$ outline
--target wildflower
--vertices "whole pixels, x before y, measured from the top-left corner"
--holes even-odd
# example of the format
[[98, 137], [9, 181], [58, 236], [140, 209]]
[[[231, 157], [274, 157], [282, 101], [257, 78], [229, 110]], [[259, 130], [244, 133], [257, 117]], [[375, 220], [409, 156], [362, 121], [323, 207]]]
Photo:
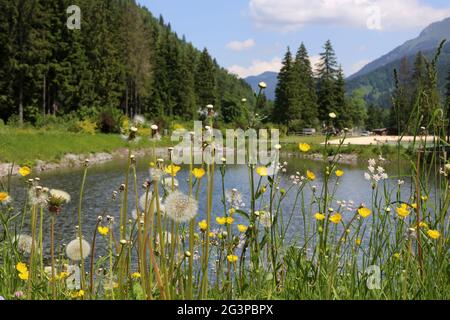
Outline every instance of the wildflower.
[[441, 233], [439, 231], [435, 230], [428, 230], [427, 234], [430, 238], [435, 239], [435, 240], [440, 238], [441, 237]]
[[342, 218], [341, 214], [337, 213], [333, 215], [328, 219], [333, 223], [336, 224], [339, 224], [341, 222]]
[[310, 181], [314, 181], [316, 179], [316, 175], [312, 172], [313, 171], [307, 170], [307, 174], [306, 172], [307, 177]]
[[15, 237], [14, 241], [17, 245], [17, 249], [21, 252], [29, 254], [31, 253], [31, 251], [33, 244], [32, 237], [28, 235], [24, 234], [20, 234]]
[[237, 227], [239, 232], [241, 233], [245, 233], [248, 229], [248, 227], [244, 225], [239, 224]]
[[204, 232], [207, 230], [207, 221], [205, 220], [201, 220], [203, 221], [199, 222], [199, 224], [198, 224], [201, 231]]
[[165, 170], [165, 172], [173, 177], [175, 177], [177, 174], [181, 169], [181, 167], [174, 165], [170, 164], [172, 165], [167, 166]]
[[27, 267], [25, 263], [20, 262], [16, 265], [16, 269], [19, 273], [19, 275], [18, 275], [20, 279], [25, 281], [29, 279], [29, 272]]
[[413, 203], [411, 206], [412, 208], [416, 210], [418, 207], [417, 203]]
[[20, 272], [18, 273], [23, 273], [28, 272], [28, 269], [25, 263], [19, 262], [16, 266], [16, 270]]
[[238, 260], [238, 256], [234, 255], [229, 255], [228, 254], [227, 259], [230, 263], [236, 263]]
[[226, 200], [233, 208], [238, 208], [245, 207], [245, 203], [243, 202], [242, 195], [237, 189], [234, 188], [230, 190], [227, 190], [225, 194]]
[[4, 192], [0, 192], [0, 203], [5, 203], [3, 204], [9, 203], [11, 199], [8, 193]]
[[231, 215], [235, 214], [236, 210], [235, 208], [232, 208], [228, 210], [229, 214]]
[[355, 240], [355, 244], [358, 246], [360, 246], [362, 242], [362, 240], [358, 238], [358, 239]]
[[393, 256], [394, 258], [399, 259], [400, 257], [400, 253], [394, 253]]
[[396, 209], [398, 216], [403, 219], [404, 218], [408, 217], [410, 215], [410, 211], [407, 204], [402, 204], [401, 206]]
[[305, 153], [309, 151], [310, 151], [311, 147], [309, 144], [305, 143], [300, 143], [299, 146], [300, 151]]
[[23, 297], [24, 295], [23, 291], [18, 291], [14, 293], [14, 296], [19, 299]]
[[175, 221], [180, 222], [184, 222], [188, 221], [192, 219], [197, 215], [198, 209], [198, 203], [195, 199], [191, 197], [186, 195], [179, 191], [175, 191], [170, 193], [165, 202], [165, 212], [168, 217]]
[[99, 226], [98, 228], [98, 232], [103, 236], [104, 236], [108, 235], [109, 231], [109, 228], [105, 226]]
[[317, 221], [321, 221], [325, 220], [325, 215], [320, 213], [316, 213], [314, 216]]
[[61, 190], [52, 189], [49, 193], [49, 196], [47, 200], [48, 208], [50, 212], [54, 213], [58, 213], [61, 211], [61, 207], [65, 204], [69, 203], [71, 199], [70, 195], [66, 192]]
[[331, 113], [329, 113], [329, 117], [332, 119], [334, 119], [338, 116], [333, 112]]
[[428, 197], [426, 196], [422, 196], [421, 199], [423, 201], [427, 201], [428, 199]]
[[136, 272], [131, 275], [132, 279], [136, 280], [141, 278], [141, 274], [138, 272]]
[[[66, 250], [66, 254], [68, 258], [74, 261], [78, 261], [86, 259], [90, 254], [91, 249], [90, 245], [86, 240], [82, 239], [81, 242], [81, 247], [80, 246], [80, 242], [79, 238], [73, 240], [67, 245]], [[81, 249], [82, 249], [83, 256], [81, 256]]]
[[230, 225], [233, 224], [234, 220], [235, 219], [231, 217], [227, 217], [226, 219], [226, 223]]
[[192, 170], [192, 174], [196, 177], [194, 178], [201, 179], [205, 174], [205, 170], [202, 168], [195, 168]]
[[335, 173], [337, 177], [342, 177], [344, 175], [344, 171], [340, 170], [337, 170]]
[[24, 177], [28, 176], [31, 172], [31, 170], [28, 166], [24, 166], [20, 168], [19, 171], [18, 171], [21, 176]]
[[256, 169], [257, 174], [261, 176], [262, 177], [268, 176], [268, 168], [263, 166], [262, 166]]
[[80, 290], [78, 291], [73, 293], [72, 296], [74, 298], [83, 298], [85, 294], [84, 290]]
[[428, 223], [426, 223], [422, 221], [419, 223], [419, 227], [422, 228], [428, 229], [429, 228], [427, 224]]
[[260, 89], [266, 89], [267, 88], [267, 84], [264, 82], [260, 82], [258, 85]]
[[226, 217], [218, 217], [217, 216], [216, 221], [219, 225], [224, 225], [228, 222], [227, 221]]
[[367, 208], [363, 207], [362, 207], [358, 209], [358, 213], [362, 218], [366, 218], [370, 216], [371, 214], [371, 210]]
[[[270, 212], [264, 211], [259, 211], [259, 218], [261, 223], [264, 227], [269, 228], [272, 226], [274, 218], [275, 217], [271, 216]], [[255, 213], [256, 215], [256, 212]]]

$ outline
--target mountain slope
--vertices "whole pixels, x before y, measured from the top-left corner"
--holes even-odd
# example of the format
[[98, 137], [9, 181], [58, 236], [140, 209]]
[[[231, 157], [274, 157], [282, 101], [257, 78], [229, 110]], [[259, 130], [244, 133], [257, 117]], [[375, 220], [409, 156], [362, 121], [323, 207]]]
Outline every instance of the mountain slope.
[[360, 71], [347, 78], [350, 80], [369, 73], [381, 67], [387, 66], [389, 64], [399, 60], [406, 56], [414, 55], [421, 51], [427, 51], [436, 48], [443, 39], [450, 39], [450, 18], [447, 18], [439, 22], [434, 23], [425, 28], [417, 38], [410, 40], [385, 55], [363, 67]]
[[267, 84], [266, 95], [268, 99], [273, 101], [275, 98], [275, 91], [278, 80], [277, 78], [278, 74], [279, 73], [273, 72], [266, 72], [262, 74], [257, 76], [252, 76], [245, 78], [245, 81], [252, 87], [254, 91], [258, 91], [258, 85], [260, 82], [264, 82]]

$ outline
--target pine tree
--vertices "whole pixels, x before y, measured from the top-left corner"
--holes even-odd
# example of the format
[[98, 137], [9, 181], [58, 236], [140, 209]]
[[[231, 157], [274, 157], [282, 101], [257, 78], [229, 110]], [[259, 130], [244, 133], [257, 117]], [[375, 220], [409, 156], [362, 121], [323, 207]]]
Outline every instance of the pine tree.
[[213, 61], [206, 48], [205, 48], [200, 56], [197, 66], [195, 79], [196, 81], [196, 100], [198, 105], [202, 108], [210, 104], [215, 105], [217, 101], [216, 90], [217, 90], [216, 81], [215, 70], [215, 66]]
[[281, 123], [288, 125], [292, 120], [301, 119], [301, 107], [299, 97], [299, 91], [297, 87], [299, 81], [294, 68], [294, 62], [289, 47], [282, 63], [282, 67], [278, 76], [278, 82], [275, 94], [275, 105], [273, 111], [272, 117], [275, 122]]
[[329, 118], [328, 117], [329, 113], [333, 112], [337, 112], [336, 92], [337, 64], [336, 56], [334, 50], [330, 41], [329, 40], [325, 43], [324, 50], [320, 55], [320, 62], [318, 66], [318, 87], [317, 94], [318, 98], [319, 118], [322, 122]]
[[410, 87], [411, 79], [409, 63], [407, 57], [404, 57], [401, 62], [399, 72], [395, 71], [396, 77], [396, 85], [393, 96], [394, 103], [391, 114], [390, 118], [390, 126], [396, 128], [399, 134], [406, 132], [408, 130], [407, 126], [411, 111], [411, 96], [410, 92], [411, 86]]
[[313, 73], [311, 64], [307, 50], [304, 44], [302, 43], [297, 53], [295, 61], [295, 72], [297, 73], [298, 81], [297, 87], [299, 91], [299, 97], [301, 104], [301, 117], [305, 126], [314, 127], [318, 127], [318, 116], [316, 88], [316, 84]]

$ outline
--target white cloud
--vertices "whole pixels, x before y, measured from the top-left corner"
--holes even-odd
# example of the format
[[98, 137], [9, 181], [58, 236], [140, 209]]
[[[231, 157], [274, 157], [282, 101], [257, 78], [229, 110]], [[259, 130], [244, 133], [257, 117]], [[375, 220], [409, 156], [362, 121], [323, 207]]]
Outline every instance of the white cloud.
[[244, 41], [232, 41], [227, 44], [227, 48], [234, 51], [240, 51], [247, 50], [255, 46], [256, 42], [252, 39], [248, 39]]
[[352, 65], [350, 69], [350, 73], [353, 74], [359, 71], [365, 66], [373, 60], [366, 59], [362, 59], [364, 60], [361, 60]]
[[[251, 65], [247, 67], [235, 65], [228, 67], [229, 72], [237, 75], [242, 78], [245, 78], [249, 76], [256, 76], [268, 71], [279, 72], [282, 66], [282, 59], [278, 57], [274, 57], [271, 61], [254, 60]], [[313, 70], [315, 70], [316, 66], [320, 60], [320, 55], [312, 56], [311, 55], [310, 59]]]
[[237, 65], [230, 66], [228, 69], [231, 73], [235, 74], [242, 78], [245, 78], [249, 76], [259, 75], [263, 73], [268, 71], [279, 72], [282, 65], [282, 61], [280, 57], [276, 57], [271, 60], [272, 61], [268, 61], [254, 60], [249, 67], [245, 67]]
[[280, 29], [285, 31], [295, 29], [308, 24], [335, 25], [341, 25], [380, 30], [391, 30], [417, 28], [426, 26], [432, 22], [438, 21], [450, 16], [450, 8], [435, 8], [418, 0], [318, 0], [314, 1], [308, 0], [250, 0], [250, 14], [257, 26]]

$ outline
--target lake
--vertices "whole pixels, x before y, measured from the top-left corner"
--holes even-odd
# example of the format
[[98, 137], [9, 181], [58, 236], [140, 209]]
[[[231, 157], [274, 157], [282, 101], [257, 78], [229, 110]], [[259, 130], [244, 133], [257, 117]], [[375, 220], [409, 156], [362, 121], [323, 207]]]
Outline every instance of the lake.
[[[116, 217], [118, 222], [120, 200], [112, 201], [112, 193], [124, 182], [125, 162], [117, 161], [101, 165], [90, 167], [86, 183], [83, 205], [84, 219], [83, 232], [86, 239], [90, 241], [97, 221], [97, 217], [105, 213]], [[64, 190], [71, 195], [72, 201], [64, 207], [57, 219], [55, 233], [56, 243], [67, 243], [76, 237], [77, 213], [77, 208], [81, 182], [83, 173], [83, 169], [72, 169], [39, 174], [41, 185], [45, 187]], [[341, 165], [340, 169], [344, 170], [345, 174], [340, 180], [334, 205], [337, 209], [336, 200], [354, 203], [355, 210], [361, 203], [371, 204], [371, 191], [370, 182], [364, 178], [364, 174], [367, 170], [367, 166]], [[281, 188], [288, 189], [291, 184], [290, 177], [298, 172], [304, 175], [307, 169], [314, 171], [318, 179], [312, 183], [320, 191], [322, 183], [320, 174], [324, 163], [294, 157], [282, 160], [288, 162], [287, 171], [281, 175]], [[245, 208], [249, 208], [250, 201], [247, 189], [249, 185], [248, 167], [242, 165], [229, 165], [225, 179], [225, 189], [237, 188], [242, 194]], [[13, 178], [11, 194], [17, 211], [21, 207], [26, 195], [26, 179], [20, 178]], [[213, 222], [217, 215], [223, 216], [223, 205], [221, 201], [221, 176], [218, 168], [216, 168], [213, 216]], [[288, 231], [288, 239], [295, 239], [302, 234], [303, 220], [297, 206]], [[141, 186], [149, 176], [148, 159], [138, 159], [137, 168], [139, 195], [143, 194], [144, 190]], [[200, 210], [197, 220], [204, 218], [206, 210], [206, 180], [203, 179], [199, 204]], [[296, 192], [290, 192], [281, 207], [285, 216], [290, 215], [296, 196]], [[187, 192], [188, 167], [184, 167], [177, 175], [180, 185], [180, 190]], [[129, 218], [135, 206], [134, 189], [131, 185], [129, 201]], [[306, 187], [304, 193], [304, 199], [307, 204], [311, 198], [312, 192], [310, 187]], [[46, 213], [44, 227], [44, 234], [47, 239], [49, 233], [49, 219]], [[412, 190], [407, 178], [405, 184], [401, 187], [406, 191]], [[236, 223], [245, 222], [242, 217], [236, 214]], [[106, 251], [104, 244], [100, 238], [100, 250]], [[391, 187], [397, 184], [397, 179], [393, 179], [390, 183]], [[394, 172], [395, 168], [388, 168], [388, 172]], [[256, 177], [256, 185], [259, 177]], [[48, 255], [48, 247], [45, 254]], [[212, 229], [217, 228], [216, 224]], [[405, 195], [410, 195], [409, 191]]]

